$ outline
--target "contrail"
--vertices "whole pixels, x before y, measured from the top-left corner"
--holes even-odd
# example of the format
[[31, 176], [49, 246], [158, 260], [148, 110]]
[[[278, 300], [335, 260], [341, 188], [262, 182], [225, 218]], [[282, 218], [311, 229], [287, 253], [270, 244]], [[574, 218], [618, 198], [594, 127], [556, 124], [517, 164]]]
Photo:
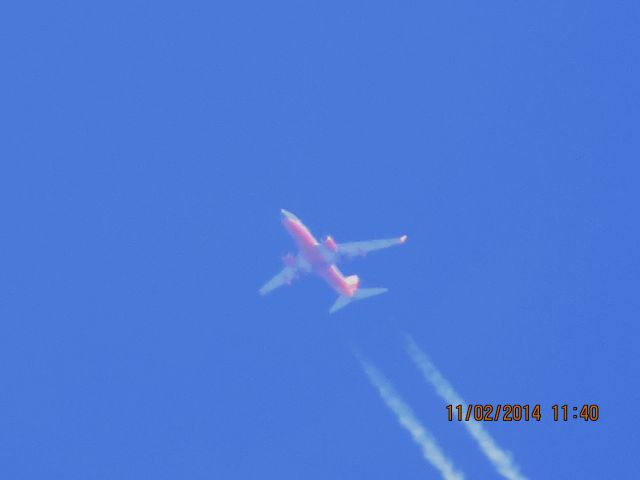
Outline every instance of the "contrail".
[[[510, 453], [500, 448], [489, 434], [484, 429], [480, 423], [472, 419], [463, 423], [484, 454], [502, 476], [510, 480], [526, 480], [519, 467], [514, 461]], [[465, 410], [467, 405], [461, 397], [430, 361], [426, 355], [416, 344], [410, 336], [406, 334], [406, 349], [408, 354], [421, 371], [426, 379], [435, 389], [438, 395], [449, 404], [456, 405], [461, 404]]]
[[439, 470], [445, 480], [464, 480], [464, 475], [455, 469], [451, 460], [446, 457], [436, 442], [434, 437], [423, 427], [410, 408], [402, 399], [389, 382], [378, 370], [365, 360], [357, 351], [355, 354], [371, 382], [377, 389], [381, 397], [386, 404], [395, 414], [399, 422], [411, 435], [414, 441], [421, 447], [424, 458], [436, 468]]

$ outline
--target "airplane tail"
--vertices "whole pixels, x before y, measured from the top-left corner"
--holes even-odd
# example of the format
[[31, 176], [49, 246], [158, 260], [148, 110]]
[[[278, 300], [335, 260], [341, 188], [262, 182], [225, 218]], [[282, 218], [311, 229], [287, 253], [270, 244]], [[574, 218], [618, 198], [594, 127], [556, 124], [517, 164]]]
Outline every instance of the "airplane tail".
[[340, 295], [330, 309], [329, 313], [333, 313], [343, 308], [352, 302], [357, 300], [361, 300], [370, 297], [378, 295], [384, 293], [389, 289], [385, 288], [363, 288], [357, 290], [351, 297]]
[[345, 278], [345, 283], [347, 284], [349, 291], [349, 293], [351, 296], [355, 294], [359, 287], [360, 280], [358, 276], [356, 275], [351, 275]]

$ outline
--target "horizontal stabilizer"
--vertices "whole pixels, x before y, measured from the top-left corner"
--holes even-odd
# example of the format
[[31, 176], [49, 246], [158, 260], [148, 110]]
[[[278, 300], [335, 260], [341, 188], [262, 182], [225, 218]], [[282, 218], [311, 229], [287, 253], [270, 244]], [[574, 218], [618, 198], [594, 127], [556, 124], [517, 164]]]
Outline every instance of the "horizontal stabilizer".
[[387, 292], [389, 290], [386, 288], [360, 288], [355, 294], [353, 298], [357, 300], [364, 299], [369, 297], [374, 296]]
[[338, 297], [338, 298], [332, 306], [329, 313], [333, 313], [345, 307], [349, 304], [354, 301], [359, 300], [378, 295], [384, 293], [389, 289], [386, 288], [362, 288], [358, 289], [352, 297], [342, 295]]

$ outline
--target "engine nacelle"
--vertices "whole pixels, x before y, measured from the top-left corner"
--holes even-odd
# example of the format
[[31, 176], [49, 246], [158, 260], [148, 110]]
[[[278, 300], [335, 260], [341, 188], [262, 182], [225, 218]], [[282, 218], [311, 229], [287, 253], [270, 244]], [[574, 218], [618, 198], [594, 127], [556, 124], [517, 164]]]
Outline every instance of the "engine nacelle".
[[337, 253], [338, 249], [337, 243], [335, 241], [332, 237], [328, 235], [324, 238], [323, 243], [329, 250], [335, 253]]

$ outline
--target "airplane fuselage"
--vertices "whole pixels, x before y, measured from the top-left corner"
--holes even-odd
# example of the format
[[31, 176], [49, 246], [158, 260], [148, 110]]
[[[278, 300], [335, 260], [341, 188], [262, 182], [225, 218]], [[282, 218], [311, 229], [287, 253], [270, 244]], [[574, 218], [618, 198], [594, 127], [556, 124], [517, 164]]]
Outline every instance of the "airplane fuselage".
[[340, 271], [333, 260], [332, 252], [325, 246], [316, 240], [307, 227], [301, 222], [299, 218], [286, 210], [282, 210], [282, 223], [284, 227], [291, 236], [298, 248], [300, 257], [307, 263], [312, 271], [321, 277], [336, 291], [340, 294], [345, 296], [350, 297], [354, 294], [358, 287], [358, 280], [357, 276], [345, 277]]

